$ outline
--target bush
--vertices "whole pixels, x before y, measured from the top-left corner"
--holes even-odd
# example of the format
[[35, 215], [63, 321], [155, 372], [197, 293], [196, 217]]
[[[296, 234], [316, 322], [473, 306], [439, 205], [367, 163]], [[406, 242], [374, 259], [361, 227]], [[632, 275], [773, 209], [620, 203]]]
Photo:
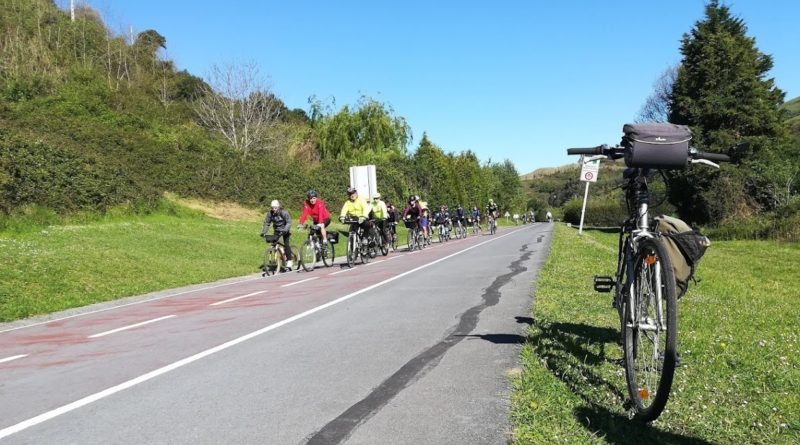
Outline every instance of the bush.
[[796, 213], [785, 217], [777, 212], [733, 220], [718, 227], [709, 229], [708, 234], [712, 239], [727, 240], [771, 240], [791, 242], [800, 242], [800, 214]]
[[125, 172], [118, 169], [104, 166], [94, 159], [77, 155], [67, 151], [45, 144], [37, 143], [32, 144], [0, 135], [0, 210], [7, 215], [14, 209], [35, 204], [62, 213], [84, 209], [103, 212], [111, 206], [127, 202], [136, 204], [154, 202], [159, 198], [154, 190], [144, 190], [126, 176]]
[[[584, 219], [584, 225], [599, 226], [618, 226], [627, 216], [626, 211], [618, 199], [607, 197], [590, 197], [587, 203], [586, 212]], [[582, 199], [574, 198], [566, 203], [563, 209], [563, 217], [564, 221], [574, 224], [580, 224], [581, 211], [583, 202]]]

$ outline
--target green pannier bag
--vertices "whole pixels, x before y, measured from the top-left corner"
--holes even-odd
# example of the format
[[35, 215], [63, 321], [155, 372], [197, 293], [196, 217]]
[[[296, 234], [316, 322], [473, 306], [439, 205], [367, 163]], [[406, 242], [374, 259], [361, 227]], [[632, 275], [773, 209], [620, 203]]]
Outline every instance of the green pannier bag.
[[656, 229], [661, 235], [671, 261], [679, 298], [685, 294], [688, 288], [689, 281], [694, 279], [694, 274], [698, 264], [710, 244], [710, 240], [680, 219], [664, 215], [655, 217]]

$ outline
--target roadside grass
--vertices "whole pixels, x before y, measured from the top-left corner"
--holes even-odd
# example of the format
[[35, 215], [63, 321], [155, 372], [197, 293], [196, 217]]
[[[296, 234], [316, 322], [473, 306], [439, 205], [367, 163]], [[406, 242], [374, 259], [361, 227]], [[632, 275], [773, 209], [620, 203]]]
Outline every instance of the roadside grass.
[[653, 443], [800, 444], [800, 318], [796, 309], [800, 302], [799, 245], [760, 241], [715, 241], [700, 264], [697, 275], [699, 280], [679, 302], [678, 342], [684, 365], [677, 371], [667, 408], [658, 420], [648, 425], [629, 420], [625, 405], [627, 397], [616, 311], [610, 305], [611, 295], [594, 293], [591, 286], [593, 274], [614, 274], [618, 235], [587, 230], [582, 237], [574, 230], [558, 224], [549, 259], [538, 278], [531, 329], [522, 351], [523, 372], [512, 378], [514, 387], [511, 416], [515, 425], [513, 443]]
[[17, 233], [0, 233], [0, 314], [0, 321], [11, 321], [27, 317], [158, 290], [258, 272], [264, 245], [258, 236], [260, 223], [217, 220], [198, 214], [170, 215], [152, 214], [143, 216], [129, 216], [123, 221], [97, 221], [79, 225], [53, 225], [40, 230]]

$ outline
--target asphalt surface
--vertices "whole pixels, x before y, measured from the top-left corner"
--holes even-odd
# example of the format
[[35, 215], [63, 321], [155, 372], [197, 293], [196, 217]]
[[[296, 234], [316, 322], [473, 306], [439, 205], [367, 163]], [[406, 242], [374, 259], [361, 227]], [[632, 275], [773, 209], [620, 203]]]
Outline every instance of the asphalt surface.
[[541, 224], [502, 228], [494, 236], [482, 235], [435, 245], [410, 254], [403, 249], [351, 269], [338, 266], [263, 278], [255, 275], [151, 294], [0, 326], [0, 443], [19, 444], [201, 443], [506, 444], [511, 428], [508, 419], [509, 375], [518, 365], [519, 347], [528, 326], [536, 275], [548, 252], [553, 225]]

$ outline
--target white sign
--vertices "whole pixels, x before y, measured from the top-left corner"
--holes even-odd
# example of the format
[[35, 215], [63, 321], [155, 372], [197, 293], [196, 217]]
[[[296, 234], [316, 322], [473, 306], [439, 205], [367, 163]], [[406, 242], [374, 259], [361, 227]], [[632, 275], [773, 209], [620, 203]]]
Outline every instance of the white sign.
[[369, 201], [377, 191], [376, 172], [375, 165], [367, 165], [363, 166], [350, 166], [350, 185], [358, 190], [359, 197]]
[[580, 176], [580, 180], [586, 182], [596, 182], [598, 177], [600, 160], [594, 160], [582, 164], [582, 167]]

